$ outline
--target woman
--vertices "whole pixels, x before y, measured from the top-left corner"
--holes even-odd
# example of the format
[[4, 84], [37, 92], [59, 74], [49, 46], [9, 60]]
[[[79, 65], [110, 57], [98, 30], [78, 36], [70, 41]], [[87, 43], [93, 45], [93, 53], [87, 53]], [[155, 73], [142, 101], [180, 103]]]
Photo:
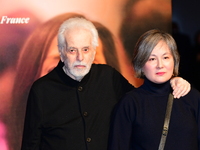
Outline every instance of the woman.
[[[172, 36], [164, 32], [157, 30], [150, 30], [142, 35], [139, 39], [136, 45], [133, 56], [133, 64], [137, 77], [144, 78], [144, 84], [140, 87], [126, 94], [122, 99], [115, 109], [111, 127], [111, 130], [109, 146], [109, 150], [154, 150], [158, 149], [161, 138], [165, 116], [166, 108], [169, 94], [173, 91], [170, 86], [170, 79], [174, 76], [178, 76], [179, 56], [176, 44]], [[174, 99], [171, 113], [171, 117], [165, 146], [165, 150], [200, 150], [200, 136], [200, 94], [197, 90], [193, 89], [185, 96], [178, 100]]]

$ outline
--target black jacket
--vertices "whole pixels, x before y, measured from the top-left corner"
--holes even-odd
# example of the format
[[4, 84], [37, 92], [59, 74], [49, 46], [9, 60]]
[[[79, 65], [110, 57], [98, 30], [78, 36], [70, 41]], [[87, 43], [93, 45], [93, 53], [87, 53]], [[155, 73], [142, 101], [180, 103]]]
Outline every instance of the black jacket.
[[93, 64], [89, 73], [79, 82], [74, 80], [65, 74], [62, 69], [64, 63], [59, 62], [58, 66], [51, 72], [45, 76], [37, 80], [32, 86], [28, 99], [24, 130], [22, 146], [22, 150], [99, 150], [106, 150], [109, 131], [110, 116], [113, 108], [122, 95], [133, 88], [122, 75], [112, 68], [106, 65], [97, 65]]

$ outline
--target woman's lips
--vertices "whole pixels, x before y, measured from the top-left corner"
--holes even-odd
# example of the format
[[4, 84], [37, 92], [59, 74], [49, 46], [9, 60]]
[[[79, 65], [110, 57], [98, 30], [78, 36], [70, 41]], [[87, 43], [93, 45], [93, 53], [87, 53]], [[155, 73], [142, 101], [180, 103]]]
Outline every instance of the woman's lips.
[[165, 74], [165, 72], [157, 72], [156, 75], [160, 75], [161, 76]]

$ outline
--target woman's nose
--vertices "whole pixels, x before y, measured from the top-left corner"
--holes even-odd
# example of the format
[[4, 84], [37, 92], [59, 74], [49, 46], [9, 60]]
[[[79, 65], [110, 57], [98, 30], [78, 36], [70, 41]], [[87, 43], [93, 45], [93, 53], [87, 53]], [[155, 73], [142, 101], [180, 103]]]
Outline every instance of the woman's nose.
[[163, 68], [163, 64], [162, 60], [158, 60], [157, 63], [157, 68], [160, 68], [158, 69]]

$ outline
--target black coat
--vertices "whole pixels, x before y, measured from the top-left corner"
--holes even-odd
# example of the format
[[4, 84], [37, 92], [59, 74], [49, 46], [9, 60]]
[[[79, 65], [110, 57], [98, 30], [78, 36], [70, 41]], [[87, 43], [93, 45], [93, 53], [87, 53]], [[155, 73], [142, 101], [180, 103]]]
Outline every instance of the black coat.
[[58, 66], [51, 72], [45, 76], [37, 80], [33, 85], [30, 91], [27, 106], [22, 146], [22, 150], [99, 150], [106, 150], [109, 131], [110, 116], [113, 108], [122, 95], [133, 88], [122, 75], [112, 68], [106, 65], [93, 65], [89, 73], [79, 82], [74, 80], [65, 74], [62, 69], [63, 63], [59, 62]]

